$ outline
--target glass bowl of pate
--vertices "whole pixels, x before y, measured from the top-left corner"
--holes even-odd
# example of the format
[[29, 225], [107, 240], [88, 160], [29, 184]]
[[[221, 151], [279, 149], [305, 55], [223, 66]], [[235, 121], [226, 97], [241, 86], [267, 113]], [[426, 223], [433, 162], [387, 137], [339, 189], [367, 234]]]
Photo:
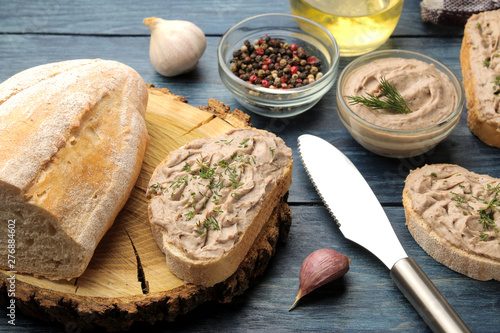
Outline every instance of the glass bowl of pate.
[[[219, 75], [224, 84], [242, 106], [253, 112], [267, 117], [280, 118], [295, 116], [310, 109], [328, 92], [332, 89], [338, 74], [339, 50], [336, 41], [330, 32], [318, 23], [303, 17], [288, 14], [272, 13], [247, 18], [228, 29], [219, 42], [217, 53]], [[313, 67], [320, 68], [320, 72], [316, 71]]]
[[[458, 124], [465, 100], [464, 88], [456, 74], [447, 66], [434, 58], [415, 52], [403, 50], [385, 50], [371, 53], [358, 58], [347, 65], [339, 76], [337, 87], [337, 109], [340, 119], [356, 141], [371, 152], [391, 158], [406, 158], [419, 155], [429, 151], [448, 136]], [[395, 93], [405, 102], [388, 97]], [[381, 102], [388, 102], [394, 108], [385, 108]], [[376, 100], [368, 104], [367, 99]], [[405, 103], [407, 108], [400, 109]]]

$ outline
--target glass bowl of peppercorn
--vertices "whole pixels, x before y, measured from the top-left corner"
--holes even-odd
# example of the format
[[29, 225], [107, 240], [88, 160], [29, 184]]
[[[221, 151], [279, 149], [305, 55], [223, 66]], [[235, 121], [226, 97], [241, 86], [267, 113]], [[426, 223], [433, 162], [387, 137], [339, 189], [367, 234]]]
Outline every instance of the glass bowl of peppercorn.
[[329, 31], [314, 21], [298, 16], [287, 14], [263, 14], [246, 19], [231, 27], [220, 40], [217, 53], [220, 77], [225, 86], [232, 92], [239, 103], [252, 112], [269, 117], [280, 118], [293, 116], [305, 112], [316, 104], [333, 86], [338, 75], [339, 53], [337, 43]]

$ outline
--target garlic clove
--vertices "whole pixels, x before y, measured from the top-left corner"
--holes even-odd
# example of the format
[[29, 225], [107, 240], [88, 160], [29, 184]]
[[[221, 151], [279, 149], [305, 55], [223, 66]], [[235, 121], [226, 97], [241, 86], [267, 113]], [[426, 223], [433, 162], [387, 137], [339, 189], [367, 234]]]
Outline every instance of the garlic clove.
[[347, 273], [349, 269], [350, 259], [346, 256], [331, 249], [319, 249], [307, 256], [301, 267], [299, 275], [299, 289], [295, 301], [289, 311], [295, 308], [299, 300], [304, 296], [316, 289], [324, 285], [341, 277]]
[[206, 48], [206, 38], [202, 30], [197, 26], [189, 21], [175, 20], [165, 20], [161, 18], [153, 17], [143, 19], [143, 23], [151, 30], [150, 49], [149, 48], [150, 61], [157, 72], [166, 77], [170, 77], [189, 72], [195, 69]]

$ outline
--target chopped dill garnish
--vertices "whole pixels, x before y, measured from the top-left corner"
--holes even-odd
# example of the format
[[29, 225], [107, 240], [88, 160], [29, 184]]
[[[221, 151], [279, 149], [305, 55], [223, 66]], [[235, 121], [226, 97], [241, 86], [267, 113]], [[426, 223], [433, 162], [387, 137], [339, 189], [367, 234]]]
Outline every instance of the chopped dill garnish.
[[247, 148], [248, 146], [247, 142], [249, 141], [249, 138], [244, 139], [242, 142], [241, 141], [238, 147], [241, 148]]
[[185, 175], [184, 177], [176, 179], [170, 186], [173, 190], [177, 189], [178, 188], [183, 184], [188, 185], [188, 181], [187, 179], [188, 175]]
[[155, 183], [150, 186], [151, 188], [151, 193], [154, 194], [163, 194], [163, 190], [160, 183]]
[[208, 230], [220, 230], [220, 227], [217, 220], [216, 221], [215, 217], [211, 216], [211, 217], [205, 219], [203, 222], [199, 221], [197, 222], [198, 230], [196, 230], [200, 235], [201, 237], [205, 236]]
[[468, 204], [469, 200], [469, 199], [461, 197], [460, 195], [452, 191], [450, 193], [454, 195], [455, 196], [450, 199], [456, 202], [456, 207], [462, 207], [462, 204], [464, 204], [469, 208], [474, 208]]
[[185, 213], [186, 220], [188, 221], [192, 219], [195, 215], [193, 211], [187, 211], [189, 212]]
[[275, 149], [274, 149], [270, 147], [269, 148], [270, 153], [271, 151], [272, 158], [274, 158], [274, 155]]

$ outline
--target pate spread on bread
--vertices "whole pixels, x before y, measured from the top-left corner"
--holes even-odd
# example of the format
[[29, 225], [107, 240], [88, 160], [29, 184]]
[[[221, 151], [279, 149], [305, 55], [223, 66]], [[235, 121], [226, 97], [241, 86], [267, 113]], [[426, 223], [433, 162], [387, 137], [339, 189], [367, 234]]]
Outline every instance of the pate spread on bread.
[[3, 231], [0, 237], [1, 269], [8, 269], [7, 253], [9, 245], [15, 241], [16, 272], [27, 273], [52, 279], [69, 279], [80, 276], [85, 270], [97, 245], [127, 200], [137, 179], [149, 140], [144, 118], [148, 99], [147, 86], [137, 72], [118, 61], [94, 60], [74, 60], [48, 64], [31, 68], [17, 74], [0, 84], [0, 218], [13, 227], [13, 238]]
[[250, 248], [275, 207], [290, 187], [293, 162], [291, 149], [286, 146], [283, 140], [268, 132], [251, 128], [232, 130], [216, 138], [195, 140], [172, 152], [166, 158], [155, 170], [150, 181], [147, 194], [150, 199], [149, 206], [149, 217], [154, 238], [159, 247], [165, 254], [168, 267], [174, 274], [188, 282], [200, 285], [211, 286], [226, 279], [234, 273]]
[[491, 146], [500, 147], [500, 10], [495, 10], [474, 15], [469, 18], [465, 27], [460, 57], [468, 111], [468, 124], [471, 131], [481, 140]]
[[481, 280], [500, 279], [500, 180], [486, 175], [482, 175], [471, 172], [459, 166], [450, 164], [436, 164], [424, 166], [411, 172], [406, 180], [403, 195], [403, 200], [406, 216], [406, 222], [411, 234], [419, 245], [433, 258], [451, 269], [475, 279]]

